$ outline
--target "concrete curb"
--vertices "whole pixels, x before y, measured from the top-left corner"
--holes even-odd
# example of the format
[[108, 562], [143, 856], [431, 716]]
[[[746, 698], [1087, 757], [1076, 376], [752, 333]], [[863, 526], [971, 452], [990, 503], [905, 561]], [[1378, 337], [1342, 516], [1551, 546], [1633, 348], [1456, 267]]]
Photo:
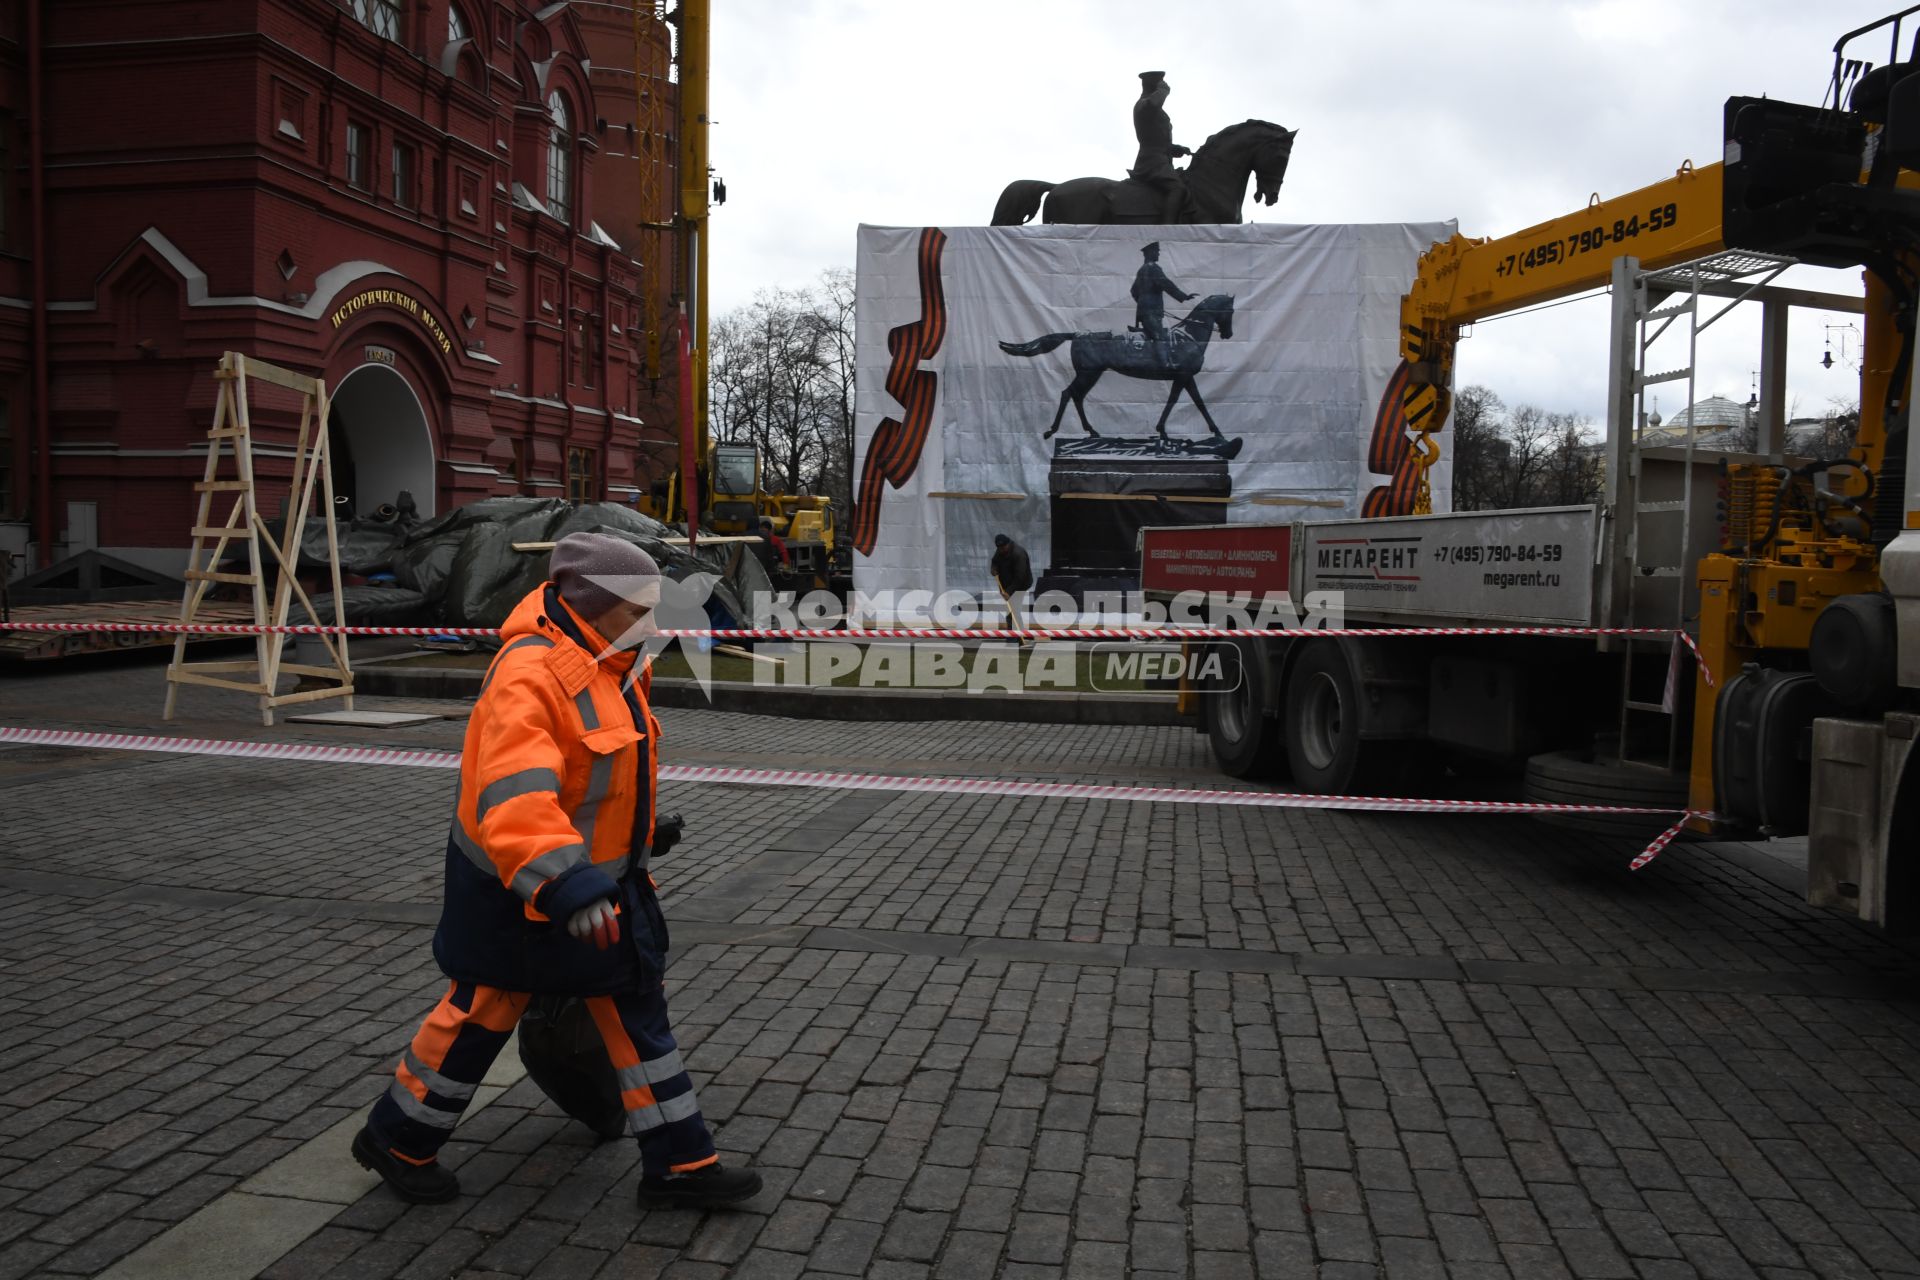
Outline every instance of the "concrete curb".
[[[652, 685], [651, 703], [656, 707], [705, 709], [793, 718], [816, 718], [852, 721], [949, 720], [1098, 725], [1180, 725], [1188, 722], [1175, 712], [1175, 695], [1036, 692], [1024, 694], [902, 691], [897, 689], [763, 686], [745, 682], [713, 681], [711, 701], [691, 679], [658, 679]], [[354, 667], [355, 691], [369, 695], [415, 698], [472, 699], [478, 695], [484, 673], [472, 669], [371, 663]]]

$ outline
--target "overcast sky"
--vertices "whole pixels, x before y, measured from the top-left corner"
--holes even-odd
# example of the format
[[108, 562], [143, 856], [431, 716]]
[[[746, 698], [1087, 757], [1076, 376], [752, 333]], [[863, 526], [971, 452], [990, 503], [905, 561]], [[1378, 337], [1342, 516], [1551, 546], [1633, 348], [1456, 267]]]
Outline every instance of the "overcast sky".
[[[1665, 178], [1685, 159], [1701, 165], [1720, 158], [1722, 103], [1736, 93], [1818, 103], [1829, 79], [1835, 39], [1894, 11], [1888, 0], [1599, 0], [1595, 2], [1202, 0], [1182, 6], [1128, 0], [986, 0], [936, 5], [895, 0], [724, 0], [713, 7], [711, 161], [730, 193], [712, 219], [711, 284], [716, 318], [768, 286], [810, 284], [823, 268], [853, 266], [857, 225], [984, 225], [1006, 181], [1123, 174], [1135, 151], [1130, 114], [1143, 69], [1166, 71], [1176, 141], [1193, 147], [1225, 125], [1254, 116], [1300, 130], [1278, 205], [1247, 207], [1247, 220], [1288, 224], [1457, 220], [1465, 236], [1500, 236]], [[1485, 383], [1508, 400], [1602, 417], [1605, 403], [1606, 302], [1598, 299], [1481, 324], [1461, 347], [1458, 384]], [[1833, 333], [1834, 370], [1819, 367], [1831, 316], [1801, 315], [1794, 329], [1788, 393], [1802, 415], [1856, 395], [1855, 336]], [[1711, 333], [1702, 354], [1699, 394], [1747, 399], [1758, 364], [1758, 308]], [[1856, 294], [1858, 275], [1799, 268], [1790, 283]], [[1667, 417], [1684, 404], [1684, 384], [1673, 384], [1658, 407]], [[1859, 53], [1884, 62], [1886, 42], [1878, 38]]]

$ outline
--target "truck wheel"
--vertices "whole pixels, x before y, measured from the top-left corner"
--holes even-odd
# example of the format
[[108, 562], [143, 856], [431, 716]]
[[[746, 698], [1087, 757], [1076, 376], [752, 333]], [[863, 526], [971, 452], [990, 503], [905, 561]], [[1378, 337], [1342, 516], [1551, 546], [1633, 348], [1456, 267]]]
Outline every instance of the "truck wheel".
[[1222, 771], [1233, 777], [1247, 779], [1278, 777], [1285, 772], [1282, 737], [1278, 723], [1266, 714], [1273, 675], [1264, 643], [1241, 639], [1216, 646], [1237, 651], [1225, 669], [1231, 674], [1237, 667], [1239, 678], [1226, 686], [1202, 689], [1201, 713], [1212, 751]]
[[1335, 642], [1310, 641], [1293, 663], [1282, 708], [1288, 759], [1296, 781], [1304, 790], [1324, 794], [1347, 794], [1355, 777], [1360, 753], [1357, 690], [1344, 655], [1335, 648]]
[[1289, 676], [1282, 712], [1288, 761], [1294, 781], [1305, 791], [1321, 794], [1393, 794], [1403, 785], [1409, 756], [1403, 743], [1395, 741], [1364, 742], [1360, 737], [1361, 717], [1358, 689], [1347, 659], [1336, 641], [1317, 640], [1305, 642]]
[[1522, 797], [1529, 802], [1671, 809], [1671, 813], [1639, 815], [1537, 814], [1538, 820], [1559, 827], [1636, 840], [1649, 839], [1673, 823], [1688, 803], [1689, 781], [1685, 775], [1598, 758], [1592, 750], [1550, 752], [1528, 758]]

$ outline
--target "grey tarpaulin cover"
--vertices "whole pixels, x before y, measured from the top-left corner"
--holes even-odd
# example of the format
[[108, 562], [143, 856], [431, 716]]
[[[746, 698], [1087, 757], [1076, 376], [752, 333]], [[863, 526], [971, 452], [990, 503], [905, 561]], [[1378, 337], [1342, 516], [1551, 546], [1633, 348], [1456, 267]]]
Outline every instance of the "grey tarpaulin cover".
[[[595, 531], [629, 540], [648, 552], [675, 581], [699, 572], [718, 576], [706, 610], [716, 626], [747, 625], [753, 594], [772, 591], [764, 569], [741, 543], [730, 543], [693, 550], [664, 540], [675, 533], [660, 522], [615, 503], [574, 503], [561, 499], [511, 497], [477, 501], [405, 532], [395, 527], [383, 552], [356, 543], [356, 560], [350, 572], [365, 575], [390, 569], [400, 587], [420, 592], [422, 623], [464, 627], [500, 627], [518, 601], [547, 578], [549, 554], [513, 550], [513, 543], [554, 542], [573, 532]], [[320, 562], [325, 558], [325, 525], [316, 518], [303, 533], [303, 557], [318, 533]], [[372, 543], [371, 530], [354, 530], [352, 537]], [[348, 621], [355, 621], [354, 597], [348, 597]]]

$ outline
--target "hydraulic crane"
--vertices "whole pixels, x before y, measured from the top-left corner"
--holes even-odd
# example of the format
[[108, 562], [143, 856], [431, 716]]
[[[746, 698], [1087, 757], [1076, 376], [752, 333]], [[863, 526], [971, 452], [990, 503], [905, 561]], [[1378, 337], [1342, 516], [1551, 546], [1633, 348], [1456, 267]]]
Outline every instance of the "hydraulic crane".
[[[1376, 410], [1368, 458], [1381, 483], [1356, 519], [1145, 531], [1141, 581], [1150, 595], [1213, 587], [1155, 567], [1260, 551], [1295, 599], [1339, 592], [1349, 625], [1423, 631], [1408, 637], [1236, 640], [1243, 678], [1202, 689], [1196, 703], [1218, 764], [1237, 777], [1289, 772], [1296, 787], [1323, 794], [1378, 795], [1450, 767], [1523, 771], [1529, 800], [1687, 809], [1696, 830], [1809, 836], [1811, 896], [1881, 922], [1920, 921], [1920, 745], [1920, 454], [1911, 449], [1920, 282], [1920, 40], [1905, 42], [1917, 5], [1840, 38], [1820, 105], [1735, 96], [1724, 105], [1721, 161], [1680, 167], [1663, 181], [1496, 240], [1449, 239], [1424, 254], [1402, 306], [1401, 358]], [[1613, 296], [1605, 503], [1431, 515], [1427, 475], [1438, 456], [1463, 324], [1605, 286]], [[1752, 452], [1703, 446], [1691, 424], [1673, 447], [1643, 432], [1646, 389], [1693, 373], [1648, 363], [1653, 342], [1682, 320], [1693, 350], [1713, 298], [1762, 304], [1760, 440]], [[1787, 317], [1794, 307], [1859, 312], [1865, 325], [1857, 437], [1846, 457], [1807, 459], [1792, 455], [1782, 428]], [[1354, 548], [1413, 548], [1421, 558], [1405, 594], [1348, 595], [1341, 567]], [[1795, 264], [1865, 268], [1865, 296], [1816, 294], [1767, 282]], [[1507, 634], [1517, 624], [1598, 630], [1592, 644]], [[1663, 633], [1685, 633], [1703, 660], [1691, 671]], [[1879, 66], [1854, 51], [1886, 36]]]
[[[1435, 437], [1447, 420], [1456, 348], [1463, 324], [1607, 285], [1615, 258], [1630, 255], [1649, 271], [1725, 250], [1745, 250], [1827, 267], [1865, 267], [1867, 279], [1859, 432], [1849, 459], [1790, 467], [1778, 462], [1730, 464], [1723, 481], [1721, 545], [1699, 561], [1698, 643], [1707, 670], [1722, 673], [1721, 687], [1699, 679], [1694, 701], [1690, 804], [1739, 825], [1766, 826], [1769, 794], [1801, 759], [1793, 746], [1815, 716], [1833, 710], [1882, 711], [1901, 698], [1895, 678], [1896, 613], [1915, 631], [1920, 605], [1883, 589], [1920, 554], [1920, 486], [1912, 480], [1908, 446], [1920, 233], [1920, 44], [1902, 49], [1902, 28], [1917, 6], [1846, 34], [1836, 44], [1828, 95], [1818, 107], [1752, 96], [1729, 99], [1724, 112], [1725, 160], [1697, 168], [1687, 163], [1664, 181], [1496, 240], [1453, 238], [1428, 250], [1402, 306], [1402, 361], [1381, 404], [1370, 449], [1372, 468], [1392, 479], [1368, 495], [1367, 516], [1430, 512], [1428, 473], [1440, 454]], [[1889, 37], [1889, 61], [1879, 66], [1849, 55], [1852, 42], [1885, 30]], [[1772, 734], [1788, 745], [1757, 758], [1734, 740]]]

